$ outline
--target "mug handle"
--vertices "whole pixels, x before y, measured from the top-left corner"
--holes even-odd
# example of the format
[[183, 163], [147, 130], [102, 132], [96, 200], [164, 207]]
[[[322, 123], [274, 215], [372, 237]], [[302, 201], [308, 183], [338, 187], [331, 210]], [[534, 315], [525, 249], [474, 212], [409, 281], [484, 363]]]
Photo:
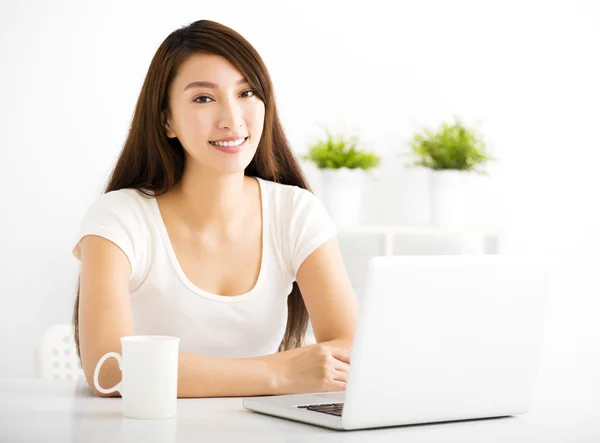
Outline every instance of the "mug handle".
[[101, 367], [107, 358], [114, 357], [118, 362], [119, 368], [122, 372], [122, 356], [115, 352], [109, 352], [101, 357], [96, 366], [94, 374], [94, 385], [97, 390], [101, 393], [105, 394], [109, 394], [120, 390], [122, 383], [122, 381], [113, 387], [108, 389], [103, 389], [99, 384], [98, 378]]

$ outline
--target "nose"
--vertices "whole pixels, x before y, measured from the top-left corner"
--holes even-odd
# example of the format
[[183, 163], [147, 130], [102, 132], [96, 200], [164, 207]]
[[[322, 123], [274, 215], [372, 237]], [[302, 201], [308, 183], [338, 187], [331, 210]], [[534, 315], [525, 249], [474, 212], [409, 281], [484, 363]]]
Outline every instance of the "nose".
[[220, 116], [219, 121], [219, 129], [227, 129], [234, 130], [243, 126], [244, 126], [244, 118], [243, 111], [241, 107], [238, 103], [230, 101], [226, 101], [222, 107]]

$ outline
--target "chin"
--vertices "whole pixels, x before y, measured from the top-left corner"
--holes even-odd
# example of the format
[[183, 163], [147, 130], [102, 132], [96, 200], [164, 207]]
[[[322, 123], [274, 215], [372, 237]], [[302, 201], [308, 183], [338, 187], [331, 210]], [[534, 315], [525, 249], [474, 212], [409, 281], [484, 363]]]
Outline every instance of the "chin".
[[234, 174], [243, 173], [254, 157], [256, 150], [250, 151], [243, 151], [237, 154], [228, 154], [224, 156], [220, 153], [216, 152], [214, 154], [188, 157], [188, 161], [189, 159], [202, 169], [207, 168], [217, 173], [224, 174]]
[[214, 170], [226, 174], [230, 174], [243, 173], [253, 158], [245, 159], [239, 158], [237, 159], [231, 159], [225, 162], [221, 161], [214, 162], [209, 166]]
[[211, 167], [216, 170], [225, 173], [233, 174], [236, 173], [243, 173], [254, 157], [255, 151], [250, 152], [242, 152], [223, 158], [223, 156], [219, 156], [218, 158], [213, 158], [211, 163]]

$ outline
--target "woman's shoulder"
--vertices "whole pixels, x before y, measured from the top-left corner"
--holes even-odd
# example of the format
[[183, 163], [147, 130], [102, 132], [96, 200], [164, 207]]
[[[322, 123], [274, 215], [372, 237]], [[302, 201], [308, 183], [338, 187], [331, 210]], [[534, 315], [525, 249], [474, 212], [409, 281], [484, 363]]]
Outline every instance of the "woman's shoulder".
[[327, 212], [319, 198], [309, 190], [299, 186], [279, 183], [261, 179], [263, 186], [262, 186], [265, 191], [265, 198], [271, 217], [278, 220], [281, 225], [287, 230], [294, 225], [302, 226], [303, 224], [311, 219], [317, 219], [321, 222], [328, 222], [328, 217]]
[[327, 240], [337, 234], [336, 226], [330, 218], [325, 208], [317, 196], [310, 191], [299, 186], [282, 184], [273, 182], [263, 181], [270, 196], [269, 200], [271, 207], [270, 215], [274, 223], [273, 231], [275, 232], [276, 241], [280, 248], [283, 260], [291, 276], [295, 279], [299, 267], [306, 257]]
[[284, 204], [286, 202], [291, 206], [300, 201], [317, 199], [312, 192], [299, 186], [295, 185], [280, 183], [256, 177], [260, 181], [268, 199], [278, 205]]
[[[72, 252], [75, 257], [80, 260], [80, 240], [87, 235], [93, 235], [106, 238], [119, 247], [126, 255], [131, 263], [132, 271], [132, 281], [136, 282], [144, 276], [149, 262], [148, 256], [151, 252], [149, 240], [149, 222], [151, 213], [145, 205], [149, 204], [149, 198], [139, 191], [134, 189], [122, 189], [104, 193], [94, 199], [85, 214], [74, 239]], [[138, 287], [137, 283], [130, 286], [130, 291]]]
[[152, 194], [147, 195], [145, 191], [136, 189], [126, 188], [127, 189], [122, 189], [106, 192], [97, 197], [91, 205], [121, 206], [128, 207], [133, 207], [141, 205], [145, 205], [149, 203], [151, 198], [154, 198]]
[[87, 217], [96, 216], [101, 218], [110, 217], [115, 217], [121, 219], [133, 218], [138, 219], [143, 218], [145, 219], [150, 212], [151, 201], [154, 197], [145, 193], [146, 191], [128, 188], [111, 191], [102, 194], [94, 199], [87, 209]]

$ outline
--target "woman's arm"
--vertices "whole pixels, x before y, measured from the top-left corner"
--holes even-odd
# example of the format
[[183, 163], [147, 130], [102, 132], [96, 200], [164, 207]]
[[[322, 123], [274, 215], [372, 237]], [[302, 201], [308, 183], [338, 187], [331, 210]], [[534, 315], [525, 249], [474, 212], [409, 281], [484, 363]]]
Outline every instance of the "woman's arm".
[[178, 397], [217, 397], [273, 395], [332, 391], [344, 391], [347, 378], [347, 368], [350, 361], [350, 354], [346, 350], [323, 344], [318, 344], [313, 346], [255, 358], [228, 359], [207, 357], [180, 351], [178, 390]]
[[304, 261], [297, 272], [297, 281], [310, 316], [312, 326], [317, 343], [322, 343], [351, 350], [353, 341], [357, 318], [358, 304], [351, 285], [336, 238], [334, 237], [326, 242], [309, 255]]
[[187, 352], [179, 352], [178, 397], [217, 397], [275, 395], [286, 390], [282, 385], [283, 380], [278, 377], [278, 373], [272, 364], [264, 360], [243, 358], [236, 359], [218, 358], [209, 357]]
[[347, 274], [337, 240], [334, 237], [319, 247], [304, 260], [297, 273], [297, 281], [310, 316], [313, 329], [317, 340], [317, 344], [269, 355], [251, 358], [255, 360], [276, 361], [287, 360], [313, 348], [323, 345], [334, 348], [344, 349], [351, 353], [354, 331], [356, 324], [358, 305], [352, 289], [351, 283]]

